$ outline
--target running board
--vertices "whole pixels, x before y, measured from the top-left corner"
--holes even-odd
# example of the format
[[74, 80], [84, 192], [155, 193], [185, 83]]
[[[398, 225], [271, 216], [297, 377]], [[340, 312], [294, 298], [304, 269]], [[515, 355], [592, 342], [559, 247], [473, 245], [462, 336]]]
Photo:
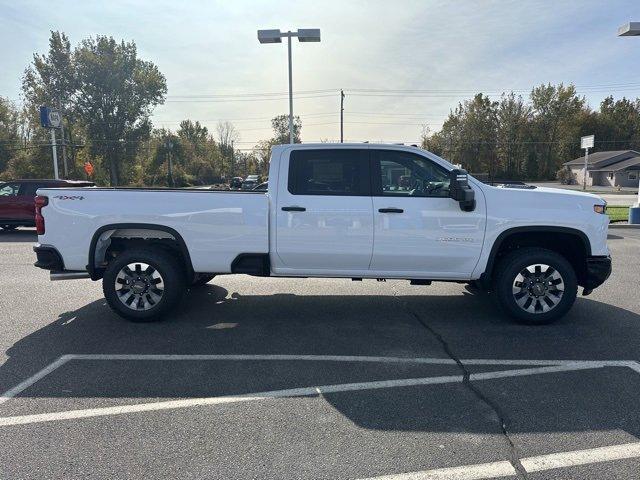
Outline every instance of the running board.
[[84, 271], [51, 271], [50, 274], [50, 280], [53, 281], [64, 280], [85, 279], [90, 278], [89, 272]]

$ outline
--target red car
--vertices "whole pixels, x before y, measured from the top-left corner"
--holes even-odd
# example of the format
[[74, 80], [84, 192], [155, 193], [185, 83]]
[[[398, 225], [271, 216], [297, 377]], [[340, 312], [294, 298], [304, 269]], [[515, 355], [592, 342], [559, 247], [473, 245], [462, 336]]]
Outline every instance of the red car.
[[40, 179], [31, 179], [29, 180], [17, 180], [4, 183], [0, 183], [0, 228], [6, 230], [12, 230], [20, 226], [26, 226], [31, 227], [35, 226], [35, 215], [34, 200], [37, 189], [42, 188], [75, 187], [82, 187], [95, 186], [94, 182], [84, 181]]

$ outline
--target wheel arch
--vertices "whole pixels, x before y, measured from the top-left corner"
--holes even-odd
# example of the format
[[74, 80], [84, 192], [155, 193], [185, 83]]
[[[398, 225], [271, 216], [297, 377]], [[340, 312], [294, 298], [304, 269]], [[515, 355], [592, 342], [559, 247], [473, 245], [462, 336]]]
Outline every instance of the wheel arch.
[[[193, 276], [193, 267], [190, 255], [186, 243], [180, 233], [168, 226], [148, 223], [115, 223], [101, 226], [94, 233], [91, 240], [88, 257], [87, 270], [92, 280], [96, 280], [101, 279], [104, 269], [98, 266], [96, 256], [96, 251], [98, 248], [98, 243], [102, 235], [110, 231], [127, 230], [138, 230], [150, 233], [137, 236], [134, 232], [132, 236], [114, 237], [117, 238], [142, 239], [170, 239], [175, 241], [176, 245], [182, 256], [183, 264], [186, 272], [189, 277]], [[104, 255], [109, 245], [101, 246], [99, 254]], [[160, 231], [161, 235], [153, 234]]]
[[[586, 273], [586, 258], [591, 255], [591, 244], [586, 234], [576, 228], [553, 226], [524, 226], [510, 228], [500, 233], [492, 245], [485, 269], [480, 278], [486, 285], [490, 283], [497, 262], [503, 253], [519, 246], [537, 246], [555, 251], [566, 256], [572, 265], [580, 282], [582, 282]], [[562, 242], [571, 241], [571, 245]], [[570, 247], [576, 247], [573, 251]]]

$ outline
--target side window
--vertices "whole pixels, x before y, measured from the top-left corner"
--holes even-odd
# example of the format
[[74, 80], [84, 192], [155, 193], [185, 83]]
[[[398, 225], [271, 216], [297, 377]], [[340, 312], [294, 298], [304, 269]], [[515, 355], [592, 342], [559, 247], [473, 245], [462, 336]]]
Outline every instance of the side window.
[[332, 195], [355, 196], [370, 196], [370, 184], [368, 151], [364, 149], [320, 149], [318, 150], [296, 150], [291, 153], [289, 164], [289, 177], [288, 186], [289, 192], [295, 195]]
[[392, 196], [439, 197], [449, 197], [450, 180], [448, 173], [445, 169], [428, 159], [410, 152], [387, 150], [373, 150], [372, 155], [374, 160], [373, 165], [379, 180], [376, 195]]
[[6, 183], [4, 184], [0, 184], [0, 196], [17, 196], [19, 191], [20, 184], [14, 183]]
[[30, 183], [25, 183], [21, 185], [19, 192], [19, 195], [34, 196], [35, 196], [36, 189], [41, 187], [41, 186], [35, 183], [34, 183], [28, 182]]

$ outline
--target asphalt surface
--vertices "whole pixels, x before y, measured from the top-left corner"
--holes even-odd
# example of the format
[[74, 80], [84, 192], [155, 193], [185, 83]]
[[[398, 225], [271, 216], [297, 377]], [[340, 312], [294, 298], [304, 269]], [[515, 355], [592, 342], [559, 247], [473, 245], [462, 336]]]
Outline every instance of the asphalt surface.
[[[189, 293], [178, 311], [161, 324], [130, 324], [112, 313], [103, 300], [100, 284], [85, 280], [49, 282], [47, 273], [33, 267], [32, 232], [0, 233], [0, 393], [13, 388], [65, 355], [78, 354], [0, 405], [0, 479], [47, 478], [359, 479], [506, 461], [517, 479], [638, 479], [639, 454], [606, 461], [600, 456], [586, 464], [534, 470], [527, 459], [543, 455], [638, 443], [640, 434], [640, 373], [613, 361], [640, 361], [640, 255], [640, 230], [618, 229], [609, 235], [615, 270], [609, 281], [589, 297], [580, 297], [569, 314], [553, 326], [529, 327], [513, 324], [496, 310], [490, 297], [467, 290], [464, 285], [445, 283], [411, 287], [408, 282], [254, 278], [243, 276], [217, 277], [207, 286]], [[535, 361], [601, 361], [586, 368], [569, 366], [536, 372]], [[354, 361], [361, 356], [440, 359], [433, 361]], [[246, 400], [242, 395], [300, 389]], [[448, 378], [416, 384], [412, 379]], [[487, 478], [456, 475], [443, 478]], [[236, 396], [223, 402], [215, 398]]]

